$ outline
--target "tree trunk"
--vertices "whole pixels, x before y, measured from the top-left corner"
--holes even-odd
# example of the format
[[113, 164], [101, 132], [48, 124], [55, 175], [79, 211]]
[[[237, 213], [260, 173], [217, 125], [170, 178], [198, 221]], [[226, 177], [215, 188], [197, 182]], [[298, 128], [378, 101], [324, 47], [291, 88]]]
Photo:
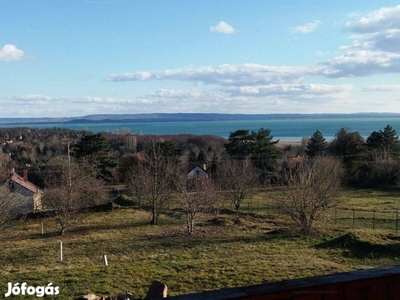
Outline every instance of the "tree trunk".
[[187, 221], [186, 219], [188, 234], [191, 235], [193, 234], [193, 219], [190, 213], [187, 213]]

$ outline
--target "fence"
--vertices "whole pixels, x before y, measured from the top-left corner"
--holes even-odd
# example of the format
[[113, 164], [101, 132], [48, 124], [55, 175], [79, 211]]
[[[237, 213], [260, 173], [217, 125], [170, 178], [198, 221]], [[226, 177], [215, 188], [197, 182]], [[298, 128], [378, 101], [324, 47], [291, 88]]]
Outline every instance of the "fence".
[[[338, 207], [334, 209], [333, 221], [337, 224], [354, 227], [368, 228], [376, 230], [386, 230], [395, 231], [397, 235], [399, 231], [399, 210], [371, 210], [351, 208], [342, 208]], [[332, 220], [332, 215], [330, 219]]]
[[[327, 220], [330, 223], [337, 224], [342, 226], [378, 230], [386, 230], [398, 233], [400, 229], [399, 214], [399, 210], [371, 210], [359, 208], [345, 207], [336, 207], [326, 212]], [[277, 206], [273, 203], [269, 201], [254, 202], [248, 201], [241, 204], [240, 212], [249, 214], [256, 213], [264, 214], [268, 216], [277, 216], [279, 213]], [[234, 209], [233, 205], [230, 203], [225, 203], [224, 208]]]

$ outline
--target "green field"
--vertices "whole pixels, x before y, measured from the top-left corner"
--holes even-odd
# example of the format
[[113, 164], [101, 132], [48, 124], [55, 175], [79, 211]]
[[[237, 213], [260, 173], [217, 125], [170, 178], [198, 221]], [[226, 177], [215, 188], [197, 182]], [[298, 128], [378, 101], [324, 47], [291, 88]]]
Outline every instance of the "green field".
[[[172, 207], [170, 212], [162, 216], [160, 226], [149, 225], [149, 213], [136, 207], [120, 209], [110, 212], [87, 214], [84, 220], [63, 237], [58, 236], [53, 219], [44, 220], [45, 235], [40, 235], [40, 220], [26, 220], [11, 231], [0, 236], [0, 294], [7, 292], [7, 282], [26, 282], [30, 285], [42, 286], [50, 282], [60, 287], [61, 295], [56, 299], [71, 299], [75, 296], [91, 293], [99, 295], [110, 295], [130, 291], [137, 297], [144, 297], [151, 281], [156, 279], [166, 283], [169, 288], [169, 295], [173, 295], [310, 276], [397, 264], [400, 258], [400, 243], [395, 231], [378, 228], [373, 229], [369, 219], [356, 219], [354, 228], [351, 219], [345, 219], [347, 213], [352, 214], [351, 206], [360, 209], [393, 210], [399, 208], [400, 198], [393, 192], [361, 191], [347, 191], [342, 197], [340, 206], [348, 210], [340, 210], [335, 224], [331, 211], [327, 220], [318, 224], [319, 236], [303, 238], [285, 229], [289, 221], [277, 214], [270, 192], [260, 192], [242, 205], [240, 221], [236, 221], [228, 202], [219, 223], [211, 222], [211, 215], [202, 215], [197, 221], [194, 236], [186, 236], [184, 217]], [[59, 261], [59, 242], [63, 242], [63, 262]], [[103, 264], [103, 254], [107, 255], [109, 266]], [[375, 217], [378, 225], [381, 211]]]

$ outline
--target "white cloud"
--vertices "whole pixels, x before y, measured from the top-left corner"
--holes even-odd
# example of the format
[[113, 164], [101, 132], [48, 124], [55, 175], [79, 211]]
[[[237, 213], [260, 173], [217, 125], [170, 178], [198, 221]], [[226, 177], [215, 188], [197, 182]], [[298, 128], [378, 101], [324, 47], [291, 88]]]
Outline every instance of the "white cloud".
[[0, 61], [13, 61], [20, 60], [25, 58], [25, 55], [23, 51], [19, 49], [14, 45], [10, 44], [7, 44], [3, 46], [3, 47], [0, 51]]
[[343, 29], [355, 33], [348, 37], [354, 41], [351, 45], [342, 46], [339, 48], [340, 54], [327, 62], [320, 63], [319, 66], [326, 68], [321, 73], [325, 76], [334, 78], [337, 77], [355, 77], [368, 76], [377, 74], [400, 73], [400, 4], [399, 6], [388, 8], [385, 7], [358, 18], [356, 21], [345, 23]]
[[315, 21], [307, 23], [307, 24], [299, 26], [289, 28], [290, 32], [293, 33], [301, 33], [305, 34], [313, 32], [321, 22], [319, 20], [315, 20]]
[[374, 11], [369, 14], [358, 19], [357, 21], [344, 23], [344, 30], [351, 31], [356, 33], [352, 38], [358, 41], [364, 41], [365, 46], [374, 49], [390, 52], [400, 52], [400, 4], [399, 6], [389, 8], [385, 7], [378, 10]]
[[350, 30], [354, 32], [361, 33], [367, 33], [380, 32], [388, 30], [395, 28], [400, 28], [400, 5], [394, 7], [384, 7], [378, 10], [372, 12], [362, 17], [358, 20], [354, 22], [345, 22], [344, 29]]
[[118, 82], [119, 81], [138, 81], [161, 80], [166, 80], [189, 81], [194, 83], [215, 84], [227, 86], [264, 84], [277, 83], [295, 83], [301, 81], [303, 76], [315, 73], [318, 66], [308, 67], [282, 66], [270, 66], [257, 64], [245, 63], [247, 64], [233, 65], [226, 64], [214, 67], [210, 66], [197, 68], [191, 67], [149, 72], [140, 72], [116, 74], [110, 74], [107, 78], [108, 81]]
[[[304, 78], [316, 80], [320, 77], [325, 77], [330, 79], [369, 76], [377, 74], [400, 73], [400, 29], [393, 17], [398, 15], [398, 7], [381, 9], [363, 17], [358, 16], [356, 22], [346, 23], [344, 32], [349, 34], [350, 43], [340, 47], [337, 55], [330, 59], [313, 65], [303, 66], [274, 66], [249, 63], [236, 65], [226, 64], [215, 66], [190, 67], [152, 71], [142, 71], [108, 75], [107, 80], [115, 82], [120, 81], [152, 81], [172, 80], [192, 83], [192, 87], [202, 89], [189, 91], [164, 89], [136, 98], [137, 101], [142, 101], [144, 109], [157, 110], [161, 107], [166, 110], [188, 112], [193, 111], [244, 112], [255, 113], [260, 111], [295, 112], [306, 111], [310, 112], [343, 111], [344, 106], [350, 113], [370, 108], [365, 103], [372, 104], [376, 102], [373, 98], [375, 92], [389, 92], [386, 98], [398, 99], [390, 94], [400, 91], [400, 85], [372, 85], [364, 88], [356, 89], [350, 84], [333, 85], [316, 83], [303, 83]], [[315, 30], [321, 22], [315, 21], [305, 25], [292, 28], [292, 33], [309, 33]], [[389, 104], [376, 110], [387, 110], [389, 106], [393, 107], [399, 103], [386, 101]], [[326, 56], [334, 52], [316, 52], [316, 56]], [[210, 29], [217, 32], [218, 25]], [[207, 86], [212, 88], [204, 90]]]
[[51, 96], [40, 94], [28, 94], [26, 95], [16, 95], [12, 97], [13, 100], [20, 101], [25, 101], [29, 102], [43, 100], [49, 101], [53, 99], [53, 97]]
[[229, 24], [223, 21], [220, 21], [216, 26], [212, 26], [210, 27], [210, 31], [213, 32], [225, 34], [232, 34], [236, 32], [234, 28]]
[[107, 80], [112, 81], [146, 81], [151, 79], [155, 79], [153, 77], [153, 74], [150, 72], [137, 72], [135, 73], [128, 73], [114, 74], [110, 74], [107, 79]]
[[365, 87], [364, 88], [363, 86], [362, 91], [367, 92], [393, 92], [400, 91], [400, 85], [373, 85]]
[[315, 54], [316, 56], [321, 57], [326, 56], [330, 54], [330, 51], [316, 51]]
[[88, 97], [73, 99], [69, 100], [73, 103], [77, 103], [98, 104], [109, 104], [128, 105], [137, 104], [141, 102], [135, 99], [124, 99], [108, 97], [106, 98], [92, 96], [88, 96]]
[[389, 52], [373, 49], [369, 49], [364, 44], [359, 46], [342, 48], [342, 54], [324, 63], [318, 65], [326, 67], [321, 73], [321, 75], [334, 78], [337, 77], [357, 77], [368, 76], [376, 74], [400, 73], [400, 53]]
[[298, 99], [305, 98], [309, 99], [334, 98], [339, 98], [350, 94], [354, 89], [352, 85], [337, 85], [315, 84], [286, 84], [276, 85], [272, 84], [270, 85], [251, 86], [231, 87], [225, 88], [224, 90], [230, 93], [231, 96], [263, 97], [279, 96], [283, 96], [290, 99]]

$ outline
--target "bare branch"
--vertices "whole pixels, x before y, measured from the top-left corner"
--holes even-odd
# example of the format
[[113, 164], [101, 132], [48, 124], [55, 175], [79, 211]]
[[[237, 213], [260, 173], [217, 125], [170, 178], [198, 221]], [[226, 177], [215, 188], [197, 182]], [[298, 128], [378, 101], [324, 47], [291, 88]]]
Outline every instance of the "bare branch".
[[240, 206], [244, 199], [250, 196], [254, 191], [254, 187], [258, 186], [259, 179], [259, 175], [257, 169], [253, 167], [250, 160], [223, 160], [218, 168], [218, 178], [220, 182], [221, 187], [229, 197], [235, 207], [237, 213], [238, 213]]
[[322, 217], [323, 212], [337, 205], [337, 197], [340, 191], [341, 181], [343, 177], [343, 169], [339, 161], [333, 158], [316, 157], [318, 158], [297, 164], [293, 169], [284, 170], [281, 175], [282, 184], [276, 200], [280, 211], [291, 218], [301, 233], [307, 235], [312, 233], [314, 222]]

